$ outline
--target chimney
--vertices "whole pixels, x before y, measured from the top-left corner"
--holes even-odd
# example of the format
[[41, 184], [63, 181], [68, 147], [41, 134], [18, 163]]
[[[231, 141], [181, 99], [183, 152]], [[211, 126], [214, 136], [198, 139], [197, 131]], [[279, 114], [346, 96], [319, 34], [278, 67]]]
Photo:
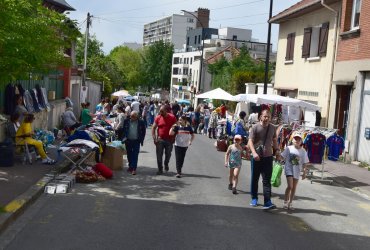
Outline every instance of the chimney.
[[[205, 8], [198, 8], [198, 10], [196, 12], [198, 18], [201, 22], [202, 23], [204, 28], [209, 28], [209, 22], [210, 10]], [[201, 28], [202, 26], [197, 19], [196, 29], [197, 28]]]

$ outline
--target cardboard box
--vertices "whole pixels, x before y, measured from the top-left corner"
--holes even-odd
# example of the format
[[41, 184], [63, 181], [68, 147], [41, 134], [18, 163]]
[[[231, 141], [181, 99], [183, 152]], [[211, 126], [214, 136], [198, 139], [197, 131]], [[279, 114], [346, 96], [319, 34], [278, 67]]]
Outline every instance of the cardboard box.
[[124, 161], [123, 156], [126, 152], [124, 150], [109, 146], [108, 144], [102, 157], [102, 162], [108, 167], [113, 170], [122, 170], [124, 165]]

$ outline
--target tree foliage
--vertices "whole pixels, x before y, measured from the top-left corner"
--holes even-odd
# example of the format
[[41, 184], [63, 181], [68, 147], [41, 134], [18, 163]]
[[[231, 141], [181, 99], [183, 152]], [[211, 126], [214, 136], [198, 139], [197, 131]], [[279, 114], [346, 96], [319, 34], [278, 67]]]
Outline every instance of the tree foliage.
[[1, 0], [0, 6], [0, 80], [7, 81], [18, 79], [25, 77], [31, 72], [45, 72], [60, 65], [67, 65], [69, 61], [64, 58], [63, 49], [70, 47], [72, 39], [74, 41], [79, 34], [73, 22], [67, 19], [65, 15], [46, 8], [42, 4], [42, 0]]
[[224, 89], [233, 95], [245, 92], [245, 83], [258, 83], [264, 81], [264, 62], [257, 61], [251, 58], [247, 49], [241, 47], [239, 55], [228, 61], [223, 57], [213, 64], [208, 65], [208, 70], [212, 76], [212, 88], [220, 87]]
[[143, 58], [143, 62], [142, 66], [145, 82], [141, 85], [150, 90], [150, 88], [156, 88], [169, 89], [170, 87], [172, 63], [172, 56], [174, 52], [174, 48], [173, 44], [162, 42], [164, 41], [158, 41], [144, 49]]
[[145, 78], [142, 69], [142, 50], [133, 50], [125, 46], [117, 46], [110, 52], [109, 56], [117, 65], [117, 66], [124, 76], [123, 87], [129, 90], [135, 90], [136, 91], [138, 86], [139, 86], [145, 82]]
[[[86, 69], [87, 77], [95, 81], [103, 82], [104, 86], [104, 90], [103, 94], [108, 97], [113, 91], [122, 87], [124, 79], [123, 73], [122, 72], [114, 60], [109, 57], [104, 55], [104, 53], [102, 49], [103, 43], [98, 40], [95, 35], [88, 38], [87, 57], [87, 67]], [[76, 59], [78, 64], [83, 64], [84, 58], [85, 40], [85, 36], [81, 36], [77, 43]]]

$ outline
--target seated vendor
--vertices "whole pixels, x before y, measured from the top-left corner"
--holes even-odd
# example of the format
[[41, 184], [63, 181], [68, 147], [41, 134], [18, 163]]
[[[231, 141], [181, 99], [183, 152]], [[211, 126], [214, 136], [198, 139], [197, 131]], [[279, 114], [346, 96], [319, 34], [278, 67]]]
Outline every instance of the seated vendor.
[[73, 108], [71, 107], [67, 107], [65, 112], [62, 115], [62, 119], [63, 125], [67, 131], [72, 131], [82, 125], [78, 122], [73, 112]]
[[44, 164], [48, 164], [50, 165], [55, 163], [55, 161], [47, 156], [45, 151], [43, 147], [43, 143], [41, 141], [33, 139], [32, 136], [35, 134], [32, 130], [32, 123], [34, 120], [34, 115], [32, 114], [27, 114], [24, 116], [24, 120], [18, 129], [16, 133], [16, 143], [19, 145], [23, 145], [27, 143], [27, 145], [31, 145], [35, 147], [42, 160], [43, 165]]

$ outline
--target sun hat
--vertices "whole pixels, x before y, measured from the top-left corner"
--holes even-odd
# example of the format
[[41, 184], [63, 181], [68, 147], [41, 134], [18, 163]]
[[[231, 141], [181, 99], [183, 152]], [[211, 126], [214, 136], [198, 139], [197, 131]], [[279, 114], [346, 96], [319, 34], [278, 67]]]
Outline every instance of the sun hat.
[[234, 138], [234, 140], [237, 139], [241, 140], [242, 138], [242, 136], [240, 135], [235, 135]]
[[302, 135], [298, 132], [296, 132], [298, 131], [294, 132], [292, 137], [294, 138], [299, 137], [301, 139], [302, 139]]

